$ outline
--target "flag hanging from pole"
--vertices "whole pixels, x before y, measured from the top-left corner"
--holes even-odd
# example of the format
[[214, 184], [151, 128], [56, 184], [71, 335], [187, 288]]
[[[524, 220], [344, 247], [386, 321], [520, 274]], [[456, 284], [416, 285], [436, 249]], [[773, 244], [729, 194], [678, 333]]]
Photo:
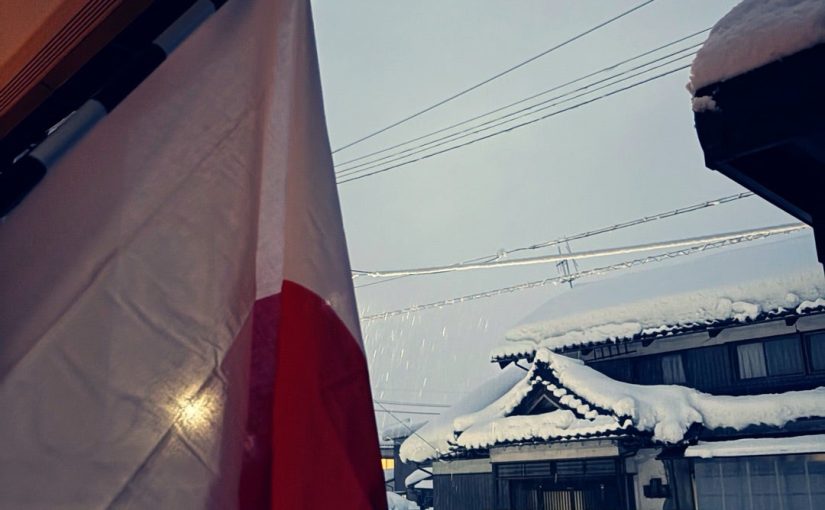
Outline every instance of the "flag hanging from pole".
[[371, 398], [324, 118], [309, 2], [301, 0], [232, 0], [180, 45], [156, 71], [54, 164], [38, 187], [0, 225], [0, 474], [0, 508], [326, 508], [365, 509], [386, 507]]

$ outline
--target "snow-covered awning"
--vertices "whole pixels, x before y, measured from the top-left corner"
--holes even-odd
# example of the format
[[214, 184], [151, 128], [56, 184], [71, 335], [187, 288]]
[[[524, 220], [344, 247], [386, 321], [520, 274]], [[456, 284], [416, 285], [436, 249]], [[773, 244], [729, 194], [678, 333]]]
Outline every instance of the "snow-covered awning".
[[719, 457], [732, 457], [770, 455], [782, 455], [816, 453], [825, 453], [825, 434], [803, 436], [776, 438], [749, 438], [726, 441], [710, 442], [701, 442], [696, 445], [690, 446], [684, 452], [684, 457], [712, 458]]
[[744, 0], [737, 5], [713, 27], [706, 42], [697, 54], [691, 69], [690, 91], [694, 93], [701, 88], [742, 74], [821, 43], [825, 43], [825, 3], [821, 0]]
[[[496, 445], [577, 440], [595, 437], [616, 437], [639, 435], [659, 444], [679, 444], [694, 437], [689, 431], [696, 429], [741, 431], [757, 425], [780, 428], [791, 422], [806, 418], [825, 418], [825, 388], [776, 394], [745, 396], [715, 396], [682, 386], [670, 385], [635, 385], [614, 380], [577, 360], [540, 348], [529, 372], [514, 378], [519, 369], [512, 365], [496, 380], [474, 392], [463, 402], [420, 430], [401, 445], [401, 460], [418, 462], [457, 455], [474, 450], [484, 450]], [[547, 400], [542, 408], [536, 405], [542, 398]]]
[[825, 305], [825, 277], [817, 260], [810, 232], [779, 240], [720, 252], [669, 266], [661, 266], [580, 284], [547, 302], [506, 334], [506, 343], [490, 352], [492, 360], [497, 362], [510, 359], [531, 358], [541, 346], [556, 350], [635, 339], [651, 339], [733, 325], [750, 323], [791, 315], [804, 315], [824, 311]]
[[432, 489], [432, 473], [423, 469], [417, 469], [405, 478], [405, 487], [409, 488], [424, 489]]

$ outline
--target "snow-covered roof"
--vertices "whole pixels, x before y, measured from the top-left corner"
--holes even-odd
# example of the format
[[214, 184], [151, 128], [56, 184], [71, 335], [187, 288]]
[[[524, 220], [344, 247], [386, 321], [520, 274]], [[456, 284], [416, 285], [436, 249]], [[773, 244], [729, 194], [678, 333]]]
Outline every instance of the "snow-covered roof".
[[608, 278], [579, 284], [547, 302], [505, 335], [507, 342], [491, 352], [493, 360], [529, 357], [541, 346], [556, 350], [597, 343], [647, 337], [669, 336], [681, 332], [734, 323], [745, 323], [786, 314], [806, 314], [821, 310], [825, 302], [825, 278], [822, 267], [817, 261], [811, 235], [807, 233], [776, 241], [722, 251], [673, 265], [653, 267]]
[[691, 69], [691, 79], [688, 89], [694, 94], [701, 88], [739, 75], [800, 51], [825, 42], [825, 3], [821, 0], [744, 0], [737, 5], [713, 27], [706, 42], [696, 56]]
[[[531, 369], [518, 378], [517, 369], [511, 364], [498, 379], [474, 392], [463, 402], [423, 428], [401, 445], [401, 460], [419, 462], [509, 443], [560, 441], [594, 437], [617, 437], [638, 433], [662, 444], [677, 444], [689, 439], [688, 432], [693, 426], [741, 431], [755, 425], [782, 427], [790, 422], [804, 418], [825, 417], [825, 388], [754, 396], [715, 396], [682, 386], [668, 385], [636, 385], [616, 381], [577, 360], [540, 348]], [[554, 409], [536, 414], [520, 404], [534, 402], [531, 397], [548, 398]]]
[[689, 446], [685, 451], [685, 457], [711, 458], [768, 455], [783, 455], [825, 452], [825, 434], [810, 435], [778, 438], [749, 438], [726, 441], [708, 442], [700, 442], [696, 445]]
[[[422, 462], [450, 454], [453, 447], [452, 443], [458, 434], [473, 424], [473, 419], [492, 418], [508, 414], [521, 400], [531, 387], [524, 371], [512, 364], [494, 378], [486, 382], [439, 416], [433, 419], [402, 443], [398, 454], [402, 461]], [[458, 423], [453, 422], [460, 418]]]
[[[512, 365], [504, 369], [520, 377], [507, 391], [484, 394], [490, 389], [483, 386], [472, 393], [462, 405], [461, 412], [453, 409], [405, 441], [400, 448], [401, 459], [417, 462], [454, 455], [462, 451], [484, 449], [497, 444], [557, 440], [622, 434], [630, 425], [630, 421], [585, 402], [559, 385], [557, 381], [542, 376], [546, 372], [546, 365], [536, 364], [526, 373]], [[513, 415], [514, 411], [530, 396], [537, 396], [541, 394], [548, 395], [552, 400], [555, 410], [533, 415]], [[492, 401], [487, 405], [483, 405], [483, 401]], [[433, 447], [438, 444], [438, 451]]]
[[682, 386], [668, 385], [635, 385], [614, 380], [577, 360], [554, 353], [544, 347], [536, 353], [536, 363], [547, 363], [551, 372], [563, 386], [585, 401], [632, 420], [633, 426], [638, 431], [651, 433], [653, 440], [663, 443], [675, 444], [683, 440], [689, 428], [696, 423], [710, 430], [726, 428], [741, 430], [754, 425], [764, 425], [782, 427], [788, 423], [802, 418], [825, 417], [825, 387], [809, 390], [772, 394], [745, 396], [715, 396]]

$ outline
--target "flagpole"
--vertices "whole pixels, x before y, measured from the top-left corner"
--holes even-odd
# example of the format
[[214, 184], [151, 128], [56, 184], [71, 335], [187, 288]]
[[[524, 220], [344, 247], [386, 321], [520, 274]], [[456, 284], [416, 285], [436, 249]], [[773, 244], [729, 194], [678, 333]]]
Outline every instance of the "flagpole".
[[132, 64], [110, 78], [100, 90], [53, 128], [42, 142], [0, 172], [0, 218], [4, 217], [25, 198], [28, 193], [38, 184], [55, 162], [151, 74], [187, 37], [228, 0], [198, 0], [140, 52]]

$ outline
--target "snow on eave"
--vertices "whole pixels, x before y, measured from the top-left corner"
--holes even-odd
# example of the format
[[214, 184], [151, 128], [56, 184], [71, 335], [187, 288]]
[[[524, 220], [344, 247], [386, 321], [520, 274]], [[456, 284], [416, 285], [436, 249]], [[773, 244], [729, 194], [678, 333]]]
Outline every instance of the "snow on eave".
[[643, 338], [652, 338], [699, 330], [716, 325], [744, 324], [789, 314], [808, 314], [825, 304], [825, 277], [821, 265], [817, 262], [810, 234], [715, 254], [676, 265], [653, 268], [598, 281], [584, 283], [547, 302], [520, 325], [505, 333], [506, 344], [491, 352], [494, 361], [524, 357], [540, 347], [558, 350], [595, 344]]
[[458, 446], [467, 450], [485, 449], [498, 445], [516, 443], [529, 443], [602, 437], [623, 432], [629, 424], [620, 423], [614, 416], [597, 416], [593, 419], [578, 418], [571, 410], [560, 410], [534, 415], [509, 416], [476, 424], [463, 432], [456, 441]]
[[422, 469], [417, 469], [406, 477], [404, 483], [405, 487], [415, 486], [418, 483], [424, 480], [431, 479], [432, 473]]
[[653, 440], [663, 443], [674, 444], [683, 441], [689, 428], [697, 424], [709, 429], [728, 428], [741, 430], [753, 425], [764, 425], [781, 427], [790, 422], [804, 418], [825, 417], [825, 386], [812, 390], [749, 396], [715, 396], [682, 386], [662, 385], [645, 386], [620, 382], [606, 376], [576, 360], [555, 353], [543, 347], [536, 354], [536, 364], [546, 364], [561, 384], [585, 401], [609, 410], [619, 417], [628, 417], [637, 431], [651, 433]]
[[[449, 441], [450, 449], [439, 457], [464, 455], [468, 452], [487, 449], [492, 446], [503, 444], [517, 444], [582, 439], [592, 437], [610, 437], [632, 433], [632, 422], [625, 417], [618, 417], [610, 411], [591, 404], [559, 385], [558, 381], [549, 374], [546, 364], [533, 364], [525, 379], [519, 382], [503, 397], [488, 406], [473, 413], [457, 416], [453, 420], [453, 438]], [[531, 415], [513, 415], [517, 408], [525, 403], [530, 396], [547, 395], [558, 409], [552, 411]]]
[[769, 455], [782, 455], [816, 453], [825, 453], [825, 434], [815, 434], [802, 436], [775, 438], [750, 438], [725, 441], [703, 442], [687, 447], [684, 454], [685, 457], [709, 458], [724, 457], [735, 457]]
[[703, 87], [737, 76], [803, 50], [825, 42], [825, 3], [821, 0], [743, 0], [715, 24], [702, 48], [698, 52], [691, 68], [691, 77], [688, 89], [693, 95]]
[[516, 366], [508, 366], [498, 376], [480, 386], [456, 404], [418, 430], [401, 444], [399, 455], [403, 462], [424, 462], [428, 460], [449, 456], [452, 452], [456, 435], [474, 424], [474, 420], [487, 420], [506, 415], [516, 407], [532, 387], [529, 373]]

